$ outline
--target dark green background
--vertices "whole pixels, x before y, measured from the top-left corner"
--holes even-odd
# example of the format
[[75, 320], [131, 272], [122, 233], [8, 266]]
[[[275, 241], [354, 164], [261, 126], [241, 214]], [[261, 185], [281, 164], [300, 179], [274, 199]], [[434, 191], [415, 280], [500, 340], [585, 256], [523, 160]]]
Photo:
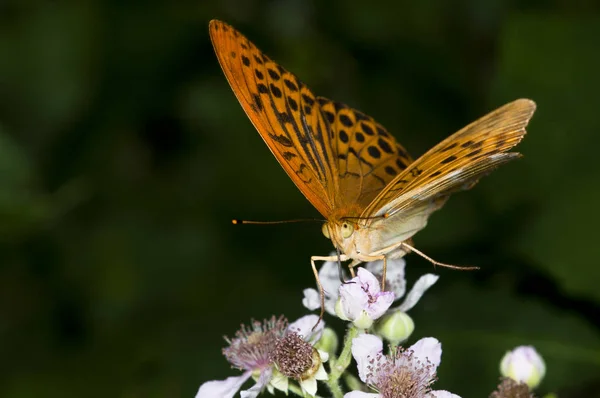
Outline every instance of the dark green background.
[[[414, 240], [419, 248], [440, 261], [482, 266], [479, 272], [437, 271], [442, 277], [412, 312], [417, 326], [412, 340], [435, 335], [444, 345], [437, 386], [467, 397], [485, 397], [497, 384], [499, 360], [505, 351], [519, 344], [534, 344], [547, 361], [548, 374], [539, 392], [557, 391], [562, 398], [600, 396], [600, 233], [600, 19], [595, 2], [539, 1], [286, 1], [230, 0], [220, 2], [18, 1], [3, 0], [0, 5], [0, 395], [7, 397], [192, 397], [202, 382], [238, 374], [220, 354], [224, 334], [232, 335], [241, 322], [283, 313], [292, 320], [306, 313], [301, 305], [302, 289], [314, 285], [308, 256], [328, 253], [332, 246], [321, 234], [319, 224], [232, 227], [231, 218], [274, 220], [319, 216], [276, 163], [236, 101], [218, 65], [208, 35], [208, 21], [216, 17], [236, 26], [273, 58], [294, 72], [317, 93], [349, 104], [377, 118], [415, 157], [488, 110], [520, 97], [533, 98], [539, 106], [520, 150], [526, 157], [496, 171], [470, 192], [456, 195]], [[410, 283], [433, 267], [412, 254], [407, 258]]]

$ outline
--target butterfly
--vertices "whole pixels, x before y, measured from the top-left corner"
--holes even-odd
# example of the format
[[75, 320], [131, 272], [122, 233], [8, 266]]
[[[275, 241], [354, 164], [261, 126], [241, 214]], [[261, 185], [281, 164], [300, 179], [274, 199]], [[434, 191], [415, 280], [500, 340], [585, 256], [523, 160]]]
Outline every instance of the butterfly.
[[210, 36], [219, 62], [232, 89], [247, 115], [275, 157], [298, 188], [326, 220], [321, 232], [330, 239], [338, 252], [338, 256], [312, 256], [311, 263], [320, 288], [315, 261], [351, 260], [350, 269], [360, 263], [378, 260], [385, 260], [402, 257], [412, 250], [436, 264], [459, 268], [430, 259], [411, 245], [411, 237], [425, 227], [429, 216], [442, 207], [451, 193], [469, 189], [483, 176], [499, 166], [521, 156], [509, 150], [521, 141], [526, 132], [526, 127], [536, 108], [535, 102], [528, 99], [517, 99], [480, 118], [439, 143], [416, 160], [373, 118], [340, 102], [317, 96], [293, 74], [272, 60], [232, 26], [214, 19], [209, 24]]

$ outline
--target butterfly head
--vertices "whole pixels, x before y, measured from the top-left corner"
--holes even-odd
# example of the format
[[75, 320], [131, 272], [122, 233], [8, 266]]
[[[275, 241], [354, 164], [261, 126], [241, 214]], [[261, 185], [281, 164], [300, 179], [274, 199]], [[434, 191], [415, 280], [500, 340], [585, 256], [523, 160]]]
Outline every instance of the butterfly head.
[[348, 253], [349, 246], [352, 244], [354, 232], [359, 228], [357, 223], [344, 219], [337, 221], [331, 220], [322, 225], [322, 232], [326, 238], [331, 239], [335, 246], [343, 252]]

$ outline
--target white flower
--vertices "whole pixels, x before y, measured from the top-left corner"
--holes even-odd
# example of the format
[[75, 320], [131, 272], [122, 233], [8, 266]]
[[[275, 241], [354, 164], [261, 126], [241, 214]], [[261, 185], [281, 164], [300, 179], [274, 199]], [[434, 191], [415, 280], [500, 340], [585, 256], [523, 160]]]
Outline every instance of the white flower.
[[[315, 343], [319, 340], [323, 332], [324, 324], [321, 320], [314, 330], [312, 329], [319, 319], [316, 315], [308, 315], [295, 322], [288, 327], [288, 331], [284, 337], [278, 341], [277, 346], [273, 354], [273, 358], [277, 371], [277, 375], [275, 385], [281, 389], [285, 385], [287, 391], [287, 379], [292, 378], [298, 381], [303, 391], [313, 397], [317, 391], [317, 380], [327, 380], [328, 377], [323, 365], [328, 359], [328, 354], [313, 347]], [[281, 381], [283, 376], [286, 381]]]
[[436, 380], [436, 370], [441, 361], [441, 345], [436, 338], [423, 338], [406, 350], [399, 348], [390, 356], [383, 355], [383, 342], [375, 335], [363, 334], [352, 340], [352, 354], [357, 363], [360, 379], [377, 393], [368, 393], [356, 391], [345, 394], [344, 398], [377, 398], [401, 396], [407, 398], [461, 398], [446, 391], [432, 391], [430, 386]]
[[232, 398], [245, 382], [253, 375], [256, 380], [256, 384], [248, 390], [241, 391], [241, 397], [246, 398], [254, 398], [269, 384], [273, 375], [273, 365], [271, 357], [276, 347], [277, 341], [283, 337], [287, 326], [287, 320], [283, 317], [277, 318], [273, 317], [262, 322], [254, 321], [251, 326], [242, 326], [233, 339], [225, 339], [230, 345], [223, 349], [223, 353], [232, 366], [245, 371], [242, 375], [237, 377], [230, 377], [224, 380], [209, 381], [201, 385], [195, 398]]
[[[239, 392], [242, 398], [254, 398], [266, 388], [271, 392], [278, 389], [287, 393], [288, 389], [288, 376], [280, 371], [276, 358], [277, 351], [282, 345], [282, 341], [289, 335], [297, 336], [301, 341], [309, 346], [312, 354], [312, 346], [320, 339], [324, 326], [324, 322], [320, 321], [315, 330], [311, 329], [317, 322], [319, 318], [315, 315], [309, 315], [301, 318], [288, 326], [287, 320], [283, 317], [266, 320], [262, 323], [254, 321], [251, 326], [242, 326], [233, 339], [225, 339], [230, 345], [223, 349], [223, 353], [232, 366], [245, 371], [242, 375], [221, 380], [210, 381], [201, 385], [195, 398], [232, 398], [245, 382], [252, 377], [256, 382], [250, 389]], [[300, 379], [301, 387], [310, 393], [314, 384], [313, 396], [316, 391], [316, 380], [322, 380], [325, 372], [322, 363], [327, 360], [328, 354], [318, 352], [320, 364], [308, 378], [305, 387]]]
[[501, 362], [500, 367], [501, 374], [512, 379], [517, 382], [527, 384], [530, 388], [534, 388], [539, 385], [545, 374], [545, 364], [542, 357], [538, 354], [534, 347], [530, 346], [520, 346], [506, 353]]
[[[338, 269], [338, 263], [334, 261], [328, 261], [323, 264], [319, 272], [319, 278], [320, 282], [323, 287], [325, 296], [325, 311], [332, 315], [336, 315], [335, 306], [339, 296], [339, 289], [342, 284], [340, 280]], [[403, 258], [387, 260], [386, 280], [385, 287], [386, 291], [394, 292], [394, 302], [403, 297], [406, 291], [405, 268], [406, 262]], [[427, 289], [437, 281], [439, 277], [434, 274], [425, 274], [419, 278], [413, 287], [406, 296], [403, 302], [397, 306], [392, 308], [391, 311], [398, 311], [407, 312], [417, 303]], [[303, 305], [310, 310], [314, 310], [320, 308], [320, 297], [317, 290], [310, 288], [304, 290], [304, 297], [302, 301]], [[380, 260], [372, 262], [366, 263], [364, 267], [379, 278], [383, 272], [383, 261]]]
[[358, 268], [357, 276], [347, 283], [339, 287], [339, 298], [336, 308], [336, 313], [341, 319], [345, 320], [352, 321], [356, 327], [364, 329], [369, 328], [375, 320], [381, 317], [388, 309], [394, 301], [394, 292], [381, 292], [379, 281], [374, 275], [364, 268]]

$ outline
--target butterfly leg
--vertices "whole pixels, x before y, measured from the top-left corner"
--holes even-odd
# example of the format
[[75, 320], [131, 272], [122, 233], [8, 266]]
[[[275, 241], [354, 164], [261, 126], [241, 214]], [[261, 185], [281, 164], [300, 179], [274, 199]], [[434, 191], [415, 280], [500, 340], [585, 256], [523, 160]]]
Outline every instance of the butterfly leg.
[[320, 303], [321, 309], [319, 318], [317, 322], [313, 327], [313, 330], [319, 323], [323, 318], [325, 309], [325, 294], [324, 289], [321, 283], [315, 261], [347, 261], [348, 257], [343, 254], [339, 256], [311, 256], [311, 266], [315, 277], [319, 292], [320, 296]]
[[404, 242], [400, 245], [415, 253], [432, 263], [434, 266], [437, 265], [443, 267], [459, 270], [478, 270], [480, 267], [472, 266], [460, 266], [443, 263], [437, 261], [426, 255], [412, 246]]
[[[385, 291], [385, 284], [387, 268], [387, 257], [384, 255], [381, 255], [377, 256], [373, 256], [368, 260], [371, 261], [383, 260], [383, 266], [381, 286], [381, 291]], [[354, 267], [355, 267], [365, 261], [357, 260], [352, 260], [354, 261], [350, 264], [348, 266], [350, 270], [352, 278], [356, 277], [355, 276]]]

